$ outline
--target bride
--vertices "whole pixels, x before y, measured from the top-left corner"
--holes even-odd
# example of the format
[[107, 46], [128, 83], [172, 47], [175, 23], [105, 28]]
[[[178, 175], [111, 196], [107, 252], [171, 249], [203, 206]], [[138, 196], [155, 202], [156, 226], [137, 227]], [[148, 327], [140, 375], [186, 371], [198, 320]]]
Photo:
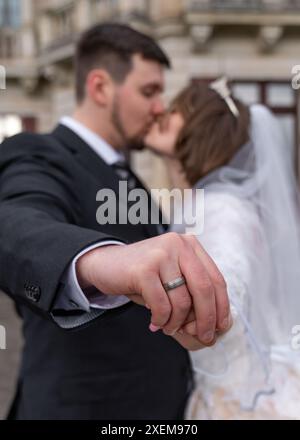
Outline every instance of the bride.
[[[288, 149], [275, 119], [269, 110], [261, 105], [254, 105], [249, 108], [231, 96], [224, 78], [211, 84], [199, 83], [188, 86], [175, 98], [167, 115], [153, 126], [146, 139], [146, 144], [164, 157], [173, 187], [180, 188], [204, 188], [204, 229], [195, 233], [198, 239], [214, 260], [225, 278], [229, 294], [234, 322], [232, 329], [213, 346], [190, 353], [196, 376], [196, 386], [186, 410], [186, 419], [300, 419], [300, 335], [300, 290], [300, 247], [298, 193]], [[195, 323], [191, 322], [182, 329], [186, 334], [195, 335]], [[187, 225], [173, 224], [173, 230], [184, 233]]]

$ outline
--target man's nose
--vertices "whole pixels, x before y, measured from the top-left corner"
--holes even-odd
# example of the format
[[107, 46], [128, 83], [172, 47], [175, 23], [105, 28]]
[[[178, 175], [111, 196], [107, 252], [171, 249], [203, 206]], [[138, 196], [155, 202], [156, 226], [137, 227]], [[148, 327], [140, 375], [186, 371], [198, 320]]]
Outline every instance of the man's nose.
[[165, 111], [165, 106], [162, 100], [163, 99], [157, 99], [153, 104], [152, 111], [154, 116], [158, 116], [164, 113]]

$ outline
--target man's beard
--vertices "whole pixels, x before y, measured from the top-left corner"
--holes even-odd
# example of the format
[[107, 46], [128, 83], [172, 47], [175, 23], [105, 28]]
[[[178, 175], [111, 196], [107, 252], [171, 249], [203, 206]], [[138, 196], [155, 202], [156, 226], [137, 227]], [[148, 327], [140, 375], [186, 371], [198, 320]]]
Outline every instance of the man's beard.
[[145, 145], [142, 136], [129, 137], [126, 133], [126, 131], [122, 122], [119, 111], [118, 99], [115, 97], [113, 104], [111, 119], [112, 124], [118, 135], [121, 141], [122, 148], [127, 148], [131, 150], [137, 150], [142, 151], [145, 147]]

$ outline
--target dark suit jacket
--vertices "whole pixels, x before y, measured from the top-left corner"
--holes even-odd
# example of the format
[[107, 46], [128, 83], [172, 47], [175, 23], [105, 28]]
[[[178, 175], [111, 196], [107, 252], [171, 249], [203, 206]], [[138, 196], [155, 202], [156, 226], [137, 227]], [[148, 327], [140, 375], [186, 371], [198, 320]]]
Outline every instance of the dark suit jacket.
[[121, 224], [100, 226], [96, 220], [96, 211], [99, 205], [96, 201], [96, 194], [99, 189], [109, 187], [118, 192], [118, 176], [78, 136], [66, 127], [59, 125], [51, 134], [41, 135], [24, 133], [5, 140], [0, 149], [0, 287], [18, 303], [18, 308], [24, 321], [24, 333], [25, 343], [20, 372], [18, 391], [13, 408], [13, 417], [20, 419], [173, 419], [182, 417], [191, 375], [188, 354], [176, 341], [160, 332], [153, 334], [149, 331], [150, 315], [147, 309], [132, 303], [107, 312], [92, 322], [72, 331], [61, 330], [53, 321], [51, 313], [56, 296], [60, 291], [62, 274], [77, 253], [86, 247], [101, 240], [116, 239], [129, 243], [147, 238], [157, 234], [153, 226]]

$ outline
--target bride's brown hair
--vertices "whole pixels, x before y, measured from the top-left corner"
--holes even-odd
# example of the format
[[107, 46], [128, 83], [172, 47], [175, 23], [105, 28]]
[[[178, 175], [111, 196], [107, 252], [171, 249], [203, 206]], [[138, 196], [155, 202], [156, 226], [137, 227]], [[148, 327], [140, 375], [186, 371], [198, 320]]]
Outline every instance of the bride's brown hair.
[[180, 112], [185, 120], [185, 124], [180, 133], [176, 145], [175, 150], [176, 156], [180, 162], [187, 179], [191, 185], [194, 185], [198, 180], [217, 168], [228, 163], [241, 146], [249, 140], [249, 134], [250, 115], [248, 107], [235, 98], [234, 101], [239, 111], [239, 117], [233, 115], [224, 99], [221, 98], [217, 92], [209, 88], [209, 83], [201, 81], [190, 85], [181, 91], [171, 104], [171, 109]]

